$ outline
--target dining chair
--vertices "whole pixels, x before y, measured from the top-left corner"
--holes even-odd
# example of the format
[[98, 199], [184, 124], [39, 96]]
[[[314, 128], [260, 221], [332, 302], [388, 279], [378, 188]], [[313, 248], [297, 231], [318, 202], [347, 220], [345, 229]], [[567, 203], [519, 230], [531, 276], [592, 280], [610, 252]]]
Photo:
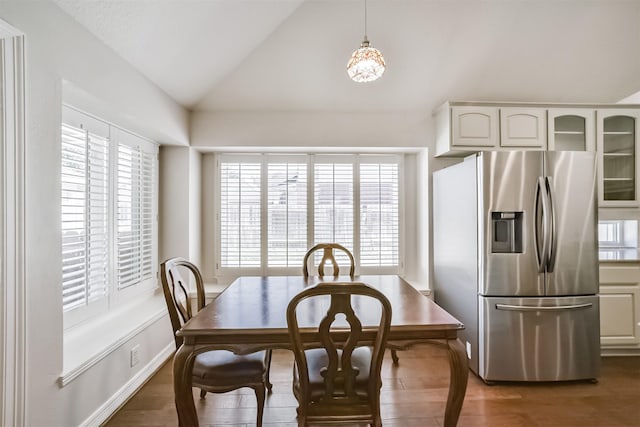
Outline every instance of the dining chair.
[[[298, 403], [298, 426], [306, 426], [308, 422], [317, 423], [368, 423], [375, 427], [381, 426], [380, 407], [381, 370], [385, 346], [391, 323], [392, 309], [389, 301], [381, 292], [363, 283], [357, 282], [331, 283], [324, 282], [304, 290], [292, 298], [287, 307], [287, 324], [294, 354], [293, 393]], [[317, 326], [305, 324], [305, 309], [310, 309], [318, 298], [325, 299], [314, 306], [329, 305], [326, 314]], [[365, 307], [366, 313], [380, 313], [376, 326], [363, 327], [354, 310], [352, 296], [357, 296], [358, 307]], [[368, 341], [362, 342], [366, 332]], [[334, 327], [337, 315], [340, 320]], [[297, 321], [303, 318], [302, 325]]]
[[[244, 355], [237, 355], [227, 350], [212, 350], [197, 355], [193, 364], [192, 386], [201, 389], [200, 397], [205, 398], [207, 392], [216, 393], [224, 393], [244, 387], [253, 388], [257, 401], [257, 426], [261, 426], [265, 400], [265, 389], [271, 391], [272, 385], [269, 381], [269, 374], [272, 350], [261, 351]], [[183, 338], [176, 335], [184, 323], [205, 306], [205, 297], [203, 280], [200, 272], [196, 266], [185, 259], [176, 257], [167, 260], [161, 264], [161, 280], [164, 294], [174, 334], [177, 349], [182, 344]], [[196, 292], [197, 312], [192, 309], [192, 301], [189, 296], [187, 283], [183, 278], [180, 272], [186, 272], [195, 280]]]
[[323, 250], [323, 255], [317, 269], [319, 276], [324, 276], [324, 268], [328, 260], [332, 264], [334, 277], [339, 275], [339, 266], [334, 255], [334, 250], [341, 251], [346, 254], [350, 261], [350, 267], [349, 274], [352, 279], [355, 273], [355, 263], [353, 255], [348, 249], [341, 245], [336, 243], [318, 243], [306, 252], [303, 261], [303, 275], [305, 279], [309, 277], [308, 263], [309, 259], [316, 251]]
[[[323, 255], [318, 267], [318, 275], [322, 277], [324, 276], [324, 268], [328, 260], [330, 262], [333, 268], [334, 276], [339, 276], [339, 266], [335, 259], [334, 250], [338, 250], [344, 252], [348, 257], [350, 261], [350, 274], [351, 279], [354, 279], [355, 263], [352, 253], [345, 247], [336, 243], [320, 243], [308, 250], [303, 259], [303, 275], [305, 279], [309, 277], [308, 265], [308, 261], [312, 254], [322, 249], [323, 251]], [[402, 350], [402, 348], [391, 345], [389, 347], [394, 365], [398, 365], [399, 361], [397, 350]]]

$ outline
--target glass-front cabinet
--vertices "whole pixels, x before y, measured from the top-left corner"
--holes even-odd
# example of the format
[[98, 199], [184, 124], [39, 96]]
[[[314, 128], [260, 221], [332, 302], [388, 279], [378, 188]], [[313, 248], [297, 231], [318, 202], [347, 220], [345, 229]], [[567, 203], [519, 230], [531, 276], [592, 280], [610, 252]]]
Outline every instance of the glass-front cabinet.
[[640, 172], [640, 164], [638, 160], [640, 120], [640, 110], [611, 110], [597, 110], [597, 135], [599, 166], [599, 206], [604, 207], [608, 206], [627, 207], [639, 205], [638, 179]]
[[553, 151], [596, 151], [595, 126], [595, 110], [591, 109], [555, 108], [548, 108], [548, 124], [547, 128], [548, 150]]

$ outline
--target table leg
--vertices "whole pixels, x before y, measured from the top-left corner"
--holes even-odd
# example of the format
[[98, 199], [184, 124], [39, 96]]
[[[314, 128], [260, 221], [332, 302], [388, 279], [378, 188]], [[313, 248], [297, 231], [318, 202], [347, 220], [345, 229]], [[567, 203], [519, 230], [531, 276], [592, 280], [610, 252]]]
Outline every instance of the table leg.
[[457, 423], [460, 414], [466, 391], [468, 378], [468, 361], [464, 345], [458, 338], [454, 340], [447, 340], [450, 366], [450, 383], [448, 397], [445, 412], [444, 427], [455, 427]]
[[173, 365], [174, 388], [175, 402], [180, 427], [198, 427], [198, 421], [197, 414], [193, 398], [192, 385], [192, 375], [193, 365], [195, 358], [193, 355], [193, 346], [189, 346], [182, 344], [174, 356]]

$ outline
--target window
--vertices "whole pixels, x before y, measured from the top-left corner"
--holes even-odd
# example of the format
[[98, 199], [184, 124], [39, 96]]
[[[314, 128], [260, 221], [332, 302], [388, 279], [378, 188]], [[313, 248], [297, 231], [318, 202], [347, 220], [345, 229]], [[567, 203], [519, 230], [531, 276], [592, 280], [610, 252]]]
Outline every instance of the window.
[[268, 220], [268, 237], [267, 241], [268, 265], [280, 267], [292, 267], [299, 266], [307, 250], [307, 163], [269, 163], [267, 172], [268, 186], [268, 198], [267, 202]]
[[632, 220], [599, 220], [598, 232], [599, 244], [600, 248], [637, 248], [638, 244], [638, 221]]
[[62, 124], [62, 148], [61, 181], [62, 199], [61, 203], [62, 229], [62, 250], [63, 306], [65, 310], [87, 305], [103, 297], [106, 293], [108, 278], [108, 194], [109, 190], [108, 173], [109, 154], [108, 137], [108, 128], [105, 137], [89, 131]]
[[222, 264], [229, 267], [255, 267], [260, 265], [261, 227], [261, 180], [260, 163], [222, 163], [221, 168], [221, 242], [225, 250], [222, 254]]
[[[217, 163], [219, 182], [218, 245], [219, 253], [216, 268], [218, 275], [253, 274], [285, 274], [300, 270], [303, 257], [309, 247], [321, 242], [337, 242], [349, 249], [353, 254], [360, 272], [399, 272], [400, 259], [400, 156], [352, 155], [238, 155], [218, 155]], [[337, 253], [336, 257], [340, 265], [348, 261], [345, 255]]]
[[[350, 163], [328, 163], [328, 159], [320, 159], [314, 166], [314, 241], [308, 246], [310, 247], [317, 243], [326, 242], [334, 242], [342, 245], [354, 254], [354, 178], [353, 173], [354, 165]], [[347, 264], [346, 253], [336, 252], [336, 261], [340, 264]], [[316, 263], [320, 260], [322, 254], [318, 253]]]
[[157, 154], [153, 152], [145, 152], [134, 136], [125, 134], [121, 139], [126, 140], [131, 139], [130, 144], [118, 143], [117, 182], [116, 207], [117, 215], [117, 261], [118, 277], [117, 286], [119, 290], [153, 279], [155, 275], [154, 246], [155, 203], [154, 203], [156, 163]]
[[157, 214], [157, 146], [151, 142], [64, 105], [61, 135], [61, 220], [62, 242], [62, 303], [65, 314], [65, 327], [105, 310], [135, 293], [153, 286], [156, 278]]
[[398, 237], [399, 233], [398, 210], [399, 201], [398, 184], [398, 164], [384, 164], [369, 163], [360, 165], [360, 223], [361, 233], [360, 238], [361, 266], [389, 266], [398, 265], [399, 256], [398, 249]]

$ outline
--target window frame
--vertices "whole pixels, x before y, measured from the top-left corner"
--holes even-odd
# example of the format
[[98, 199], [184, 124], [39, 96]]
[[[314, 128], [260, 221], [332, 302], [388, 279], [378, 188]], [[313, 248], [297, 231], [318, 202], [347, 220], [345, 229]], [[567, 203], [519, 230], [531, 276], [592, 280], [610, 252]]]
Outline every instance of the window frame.
[[[267, 266], [268, 230], [267, 224], [268, 216], [268, 193], [267, 172], [269, 163], [307, 163], [307, 249], [314, 244], [314, 202], [315, 163], [351, 163], [353, 167], [353, 253], [356, 264], [356, 274], [404, 274], [405, 211], [404, 188], [404, 154], [380, 154], [358, 153], [351, 154], [281, 153], [215, 153], [215, 166], [213, 195], [216, 207], [215, 212], [215, 254], [213, 270], [216, 282], [229, 283], [237, 277], [243, 275], [294, 275], [301, 274], [302, 264], [302, 256], [298, 267], [271, 267]], [[221, 166], [222, 162], [255, 162], [261, 164], [261, 261], [259, 267], [222, 267], [221, 258], [222, 254], [221, 239]], [[397, 163], [398, 201], [398, 262], [397, 266], [360, 266], [360, 167], [360, 163]]]
[[[63, 329], [67, 330], [85, 321], [106, 315], [113, 311], [144, 297], [152, 295], [158, 287], [158, 251], [159, 237], [158, 233], [159, 149], [159, 144], [150, 140], [67, 104], [62, 104], [61, 133], [63, 124], [79, 128], [89, 129], [101, 135], [107, 134], [109, 159], [108, 170], [108, 229], [107, 233], [108, 241], [107, 282], [105, 296], [89, 304], [70, 308], [63, 308]], [[153, 170], [151, 174], [152, 212], [152, 227], [151, 262], [152, 270], [148, 277], [138, 283], [125, 288], [120, 288], [118, 283], [117, 212], [117, 196], [118, 150], [120, 145], [124, 145], [139, 149], [152, 156]], [[62, 293], [62, 276], [60, 288]]]

